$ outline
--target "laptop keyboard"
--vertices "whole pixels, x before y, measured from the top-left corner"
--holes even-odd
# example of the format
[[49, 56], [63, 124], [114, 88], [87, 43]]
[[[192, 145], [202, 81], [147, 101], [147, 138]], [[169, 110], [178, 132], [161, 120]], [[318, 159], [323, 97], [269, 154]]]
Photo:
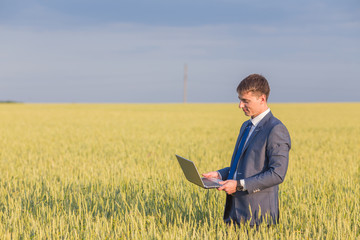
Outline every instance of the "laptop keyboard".
[[205, 186], [210, 187], [219, 187], [222, 186], [218, 183], [210, 180], [206, 178], [202, 178], [202, 180]]

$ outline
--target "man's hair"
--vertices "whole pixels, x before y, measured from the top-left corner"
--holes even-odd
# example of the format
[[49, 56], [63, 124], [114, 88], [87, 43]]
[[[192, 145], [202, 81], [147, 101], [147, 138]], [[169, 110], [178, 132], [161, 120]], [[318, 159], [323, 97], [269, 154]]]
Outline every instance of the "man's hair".
[[252, 92], [252, 93], [260, 95], [264, 94], [266, 96], [266, 100], [268, 99], [270, 92], [270, 87], [266, 78], [259, 74], [251, 74], [241, 81], [237, 88], [237, 92], [241, 94], [242, 93]]

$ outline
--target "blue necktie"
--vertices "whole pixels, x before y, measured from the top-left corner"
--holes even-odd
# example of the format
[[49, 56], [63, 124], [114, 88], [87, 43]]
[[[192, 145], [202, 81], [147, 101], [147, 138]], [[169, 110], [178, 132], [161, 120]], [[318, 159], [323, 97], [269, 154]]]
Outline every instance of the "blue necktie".
[[241, 141], [237, 150], [237, 152], [232, 165], [231, 166], [230, 171], [228, 176], [228, 180], [234, 179], [233, 178], [234, 174], [236, 170], [240, 156], [244, 147], [245, 143], [251, 128], [253, 125], [251, 121], [250, 121], [246, 127], [243, 135]]

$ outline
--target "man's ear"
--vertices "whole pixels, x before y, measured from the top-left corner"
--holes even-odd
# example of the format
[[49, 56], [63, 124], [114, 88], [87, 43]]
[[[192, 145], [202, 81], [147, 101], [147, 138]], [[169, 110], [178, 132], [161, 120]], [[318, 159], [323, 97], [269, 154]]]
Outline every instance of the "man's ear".
[[266, 95], [264, 94], [263, 93], [260, 97], [261, 103], [266, 103]]

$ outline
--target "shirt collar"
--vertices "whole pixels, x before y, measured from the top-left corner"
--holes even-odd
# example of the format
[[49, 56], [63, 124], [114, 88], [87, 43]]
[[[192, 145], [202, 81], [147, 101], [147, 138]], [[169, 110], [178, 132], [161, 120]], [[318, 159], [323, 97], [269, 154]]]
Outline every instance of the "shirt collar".
[[255, 128], [261, 120], [270, 112], [270, 108], [269, 108], [254, 118], [250, 119], [250, 120], [254, 126]]

